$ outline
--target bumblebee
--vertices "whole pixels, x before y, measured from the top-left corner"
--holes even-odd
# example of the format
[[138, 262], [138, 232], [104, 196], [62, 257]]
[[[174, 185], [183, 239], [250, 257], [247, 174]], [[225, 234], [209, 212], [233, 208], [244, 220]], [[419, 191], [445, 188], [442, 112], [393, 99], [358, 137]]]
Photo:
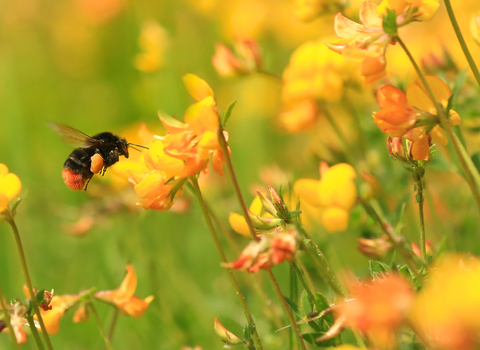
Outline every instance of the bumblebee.
[[119, 161], [120, 156], [129, 157], [129, 147], [138, 150], [134, 147], [148, 148], [146, 147], [130, 143], [125, 140], [109, 132], [102, 132], [91, 137], [80, 131], [69, 126], [52, 123], [48, 125], [61, 136], [62, 141], [76, 148], [64, 163], [62, 175], [66, 185], [73, 190], [87, 190], [88, 185], [94, 174], [100, 174], [103, 176], [108, 168]]

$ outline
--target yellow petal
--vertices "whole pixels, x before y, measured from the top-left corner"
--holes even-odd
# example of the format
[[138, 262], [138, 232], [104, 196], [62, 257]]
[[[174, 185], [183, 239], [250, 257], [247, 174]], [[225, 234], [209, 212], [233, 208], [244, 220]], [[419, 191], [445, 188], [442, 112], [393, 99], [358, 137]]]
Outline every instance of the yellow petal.
[[210, 96], [188, 107], [185, 113], [184, 118], [186, 123], [193, 129], [194, 133], [198, 135], [202, 134], [207, 131], [217, 132], [219, 122], [218, 115], [216, 111], [214, 98]]
[[238, 233], [247, 237], [251, 237], [250, 231], [248, 226], [243, 216], [232, 212], [229, 216], [229, 221], [230, 225], [234, 231]]
[[134, 188], [136, 193], [138, 197], [143, 198], [147, 198], [159, 196], [162, 192], [163, 186], [165, 182], [165, 179], [162, 174], [157, 171], [154, 171], [141, 180]]
[[301, 179], [296, 181], [294, 185], [294, 191], [302, 201], [304, 201], [309, 204], [315, 206], [321, 206], [320, 195], [320, 183], [318, 180], [308, 179]]
[[327, 231], [332, 232], [340, 232], [345, 231], [348, 227], [349, 217], [349, 213], [345, 210], [341, 208], [335, 206], [331, 206], [324, 210], [321, 217], [322, 223]]
[[190, 94], [196, 101], [200, 101], [209, 96], [213, 98], [214, 94], [211, 88], [206, 81], [193, 74], [187, 74], [183, 77], [183, 81], [187, 89]]
[[447, 145], [448, 141], [444, 131], [441, 126], [437, 125], [431, 130], [431, 134], [435, 141], [436, 142], [442, 145]]
[[252, 213], [256, 215], [260, 215], [263, 207], [263, 205], [259, 196], [256, 196], [252, 202], [249, 208]]
[[2, 194], [10, 200], [16, 198], [19, 194], [21, 190], [21, 182], [17, 175], [12, 173], [7, 173], [4, 177], [0, 177], [0, 194]]
[[5, 165], [6, 164], [0, 163], [0, 177], [4, 176], [4, 175], [8, 174], [9, 171], [7, 166]]
[[0, 213], [1, 213], [8, 209], [8, 205], [9, 201], [7, 197], [2, 194], [0, 194]]
[[[437, 113], [433, 103], [429, 97], [427, 92], [422, 82], [418, 78], [415, 82], [410, 85], [407, 89], [407, 97], [408, 103], [412, 106], [431, 113]], [[436, 77], [432, 76], [426, 76], [426, 79], [431, 88], [436, 99], [441, 103], [444, 101], [448, 101], [451, 95], [451, 91], [447, 84], [440, 79]]]

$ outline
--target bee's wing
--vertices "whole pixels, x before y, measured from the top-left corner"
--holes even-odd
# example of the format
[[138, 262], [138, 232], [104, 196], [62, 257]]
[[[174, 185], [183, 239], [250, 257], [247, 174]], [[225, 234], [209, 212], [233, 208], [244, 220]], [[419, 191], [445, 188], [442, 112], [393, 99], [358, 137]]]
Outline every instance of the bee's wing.
[[54, 123], [48, 123], [47, 125], [49, 126], [56, 132], [60, 135], [63, 142], [74, 147], [79, 148], [89, 147], [97, 144], [102, 141], [93, 138], [78, 130], [68, 126]]

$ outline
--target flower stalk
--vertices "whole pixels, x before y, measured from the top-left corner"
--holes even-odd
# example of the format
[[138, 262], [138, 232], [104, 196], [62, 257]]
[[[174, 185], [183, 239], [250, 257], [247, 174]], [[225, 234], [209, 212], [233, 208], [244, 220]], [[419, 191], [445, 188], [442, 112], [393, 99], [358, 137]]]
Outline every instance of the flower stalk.
[[[198, 200], [203, 213], [205, 219], [221, 261], [223, 263], [228, 263], [227, 259], [217, 235], [211, 218], [207, 207], [204, 200], [199, 186], [198, 181], [195, 177], [191, 177], [190, 180], [192, 184], [195, 194]], [[225, 269], [235, 290], [239, 300], [241, 304], [248, 322], [252, 326], [252, 330], [256, 344], [259, 349], [263, 349], [257, 330], [255, 323], [236, 279], [231, 269]]]
[[34, 310], [37, 315], [41, 330], [46, 343], [49, 350], [54, 350], [52, 345], [44, 323], [41, 315], [31, 281], [27, 265], [26, 259], [21, 240], [20, 234], [17, 227], [13, 217], [9, 210], [4, 213], [6, 222], [11, 226], [15, 238], [17, 249], [21, 264], [22, 269], [26, 282], [32, 304], [33, 304]]
[[105, 332], [104, 328], [99, 315], [95, 307], [91, 301], [88, 305], [93, 314], [99, 329], [99, 331], [105, 343], [106, 349], [109, 350], [113, 350], [113, 348], [110, 342], [109, 338]]
[[395, 39], [402, 47], [415, 69], [424, 86], [429, 97], [433, 103], [438, 114], [442, 125], [449, 137], [460, 161], [463, 170], [479, 210], [480, 212], [480, 193], [479, 189], [480, 183], [480, 175], [463, 145], [456, 135], [453, 131], [449, 123], [444, 109], [437, 100], [430, 85], [410, 52], [401, 38], [397, 35]]
[[28, 322], [31, 330], [31, 332], [34, 338], [36, 343], [39, 350], [44, 350], [44, 346], [41, 340], [34, 322], [33, 316], [28, 316], [27, 319]]
[[424, 172], [417, 169], [424, 169], [415, 167], [414, 171], [414, 176], [416, 181], [416, 185], [417, 191], [416, 200], [418, 204], [419, 213], [420, 227], [420, 245], [422, 257], [425, 262], [426, 257], [425, 233], [424, 214], [423, 210], [425, 198], [424, 193]]
[[458, 40], [464, 54], [469, 65], [476, 80], [478, 85], [480, 86], [480, 72], [469, 50], [464, 38], [457, 21], [450, 0], [444, 0], [444, 1], [449, 18]]

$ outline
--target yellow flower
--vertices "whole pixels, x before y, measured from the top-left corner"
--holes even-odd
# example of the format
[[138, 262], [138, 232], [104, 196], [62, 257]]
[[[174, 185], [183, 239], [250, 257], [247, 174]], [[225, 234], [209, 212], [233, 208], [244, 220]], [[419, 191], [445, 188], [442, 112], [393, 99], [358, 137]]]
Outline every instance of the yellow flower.
[[299, 103], [294, 105], [293, 107], [287, 108], [279, 114], [280, 122], [284, 129], [290, 132], [299, 132], [307, 129], [315, 123], [318, 118], [320, 112], [315, 101], [310, 99], [306, 99]]
[[283, 74], [284, 85], [282, 92], [282, 97], [285, 103], [307, 99], [320, 99], [328, 101], [337, 101], [343, 96], [344, 88], [344, 82], [351, 77], [352, 67], [342, 56], [337, 55], [329, 50], [323, 42], [318, 41], [316, 42], [307, 42], [294, 51], [290, 59], [290, 62]]
[[323, 0], [293, 0], [293, 12], [296, 17], [302, 21], [308, 22], [316, 18], [322, 11]]
[[[247, 237], [251, 237], [251, 233], [243, 215], [231, 212], [229, 216], [229, 221], [230, 225], [234, 231], [242, 235]], [[259, 197], [257, 195], [252, 202], [249, 209], [253, 214], [261, 216], [262, 207], [262, 203]]]
[[434, 16], [437, 11], [439, 7], [439, 0], [383, 0], [377, 8], [377, 12], [380, 17], [382, 17], [387, 14], [387, 9], [394, 10], [398, 16], [404, 14], [411, 11], [410, 15], [417, 21], [428, 21]]
[[95, 298], [106, 302], [112, 304], [118, 308], [118, 310], [124, 314], [137, 318], [143, 315], [143, 314], [147, 309], [154, 297], [150, 296], [144, 299], [140, 299], [134, 295], [137, 284], [137, 277], [133, 265], [129, 264], [125, 266], [128, 272], [121, 285], [118, 289], [107, 291], [102, 291], [95, 293]]
[[357, 195], [357, 189], [353, 180], [356, 176], [355, 170], [348, 164], [342, 163], [331, 167], [326, 170], [320, 181], [309, 179], [300, 179], [294, 185], [294, 190], [301, 200], [306, 202], [307, 204], [321, 208], [321, 221], [328, 232], [339, 232], [344, 231], [348, 228], [349, 216], [350, 211], [356, 203]]
[[480, 331], [480, 320], [478, 313], [480, 306], [480, 264], [475, 258], [454, 256], [447, 256], [430, 270], [429, 277], [426, 284], [422, 289], [415, 303], [411, 317], [416, 328], [432, 343], [433, 347], [448, 350], [470, 350], [477, 349], [479, 344], [478, 335]]
[[161, 25], [154, 21], [150, 21], [143, 24], [139, 39], [139, 45], [142, 52], [136, 55], [134, 63], [136, 68], [141, 71], [148, 72], [152, 72], [158, 70], [163, 64], [165, 51], [168, 44], [168, 36], [166, 30]]
[[8, 167], [4, 164], [0, 163], [0, 213], [7, 211], [9, 202], [18, 196], [21, 190], [21, 182], [17, 175], [13, 173], [9, 173]]

